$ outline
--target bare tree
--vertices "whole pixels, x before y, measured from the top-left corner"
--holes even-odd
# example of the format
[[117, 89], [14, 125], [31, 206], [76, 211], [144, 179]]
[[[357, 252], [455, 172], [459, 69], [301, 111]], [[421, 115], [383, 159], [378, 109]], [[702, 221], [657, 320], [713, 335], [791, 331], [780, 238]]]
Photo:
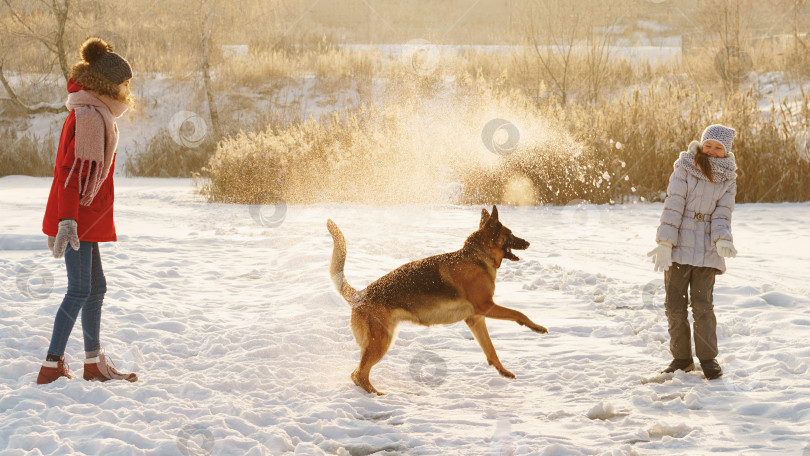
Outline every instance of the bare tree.
[[[584, 39], [586, 71], [586, 77], [588, 100], [592, 103], [597, 102], [602, 91], [610, 57], [613, 33], [617, 25], [624, 16], [613, 13], [607, 10], [603, 16], [606, 20], [597, 22], [592, 14], [584, 25]], [[612, 4], [608, 1], [607, 5]]]
[[67, 60], [65, 41], [65, 33], [70, 11], [71, 0], [38, 0], [43, 7], [43, 11], [47, 12], [54, 18], [56, 25], [55, 30], [48, 32], [41, 32], [34, 30], [30, 22], [23, 18], [18, 10], [12, 4], [10, 0], [3, 0], [9, 11], [12, 17], [22, 28], [22, 33], [29, 38], [38, 41], [54, 54], [57, 59], [64, 77], [66, 81], [69, 77], [70, 69]]
[[802, 73], [806, 74], [810, 65], [810, 47], [806, 40], [808, 35], [800, 33], [801, 27], [800, 19], [802, 10], [807, 7], [808, 0], [791, 0], [791, 8], [793, 11], [792, 18], [793, 16], [792, 26], [794, 50], [794, 62], [797, 74], [801, 75]]
[[200, 70], [202, 74], [204, 88], [209, 109], [209, 114], [213, 130], [215, 142], [222, 138], [222, 132], [220, 124], [219, 114], [215, 100], [214, 93], [211, 81], [211, 52], [212, 38], [215, 25], [216, 11], [213, 11], [214, 17], [211, 16], [210, 5], [210, 1], [204, 0], [200, 4], [201, 18], [201, 24], [199, 37], [200, 43]]
[[706, 36], [713, 38], [719, 44], [714, 63], [727, 91], [734, 92], [738, 90], [740, 83], [746, 79], [748, 73], [751, 69], [752, 61], [750, 54], [746, 49], [750, 49], [750, 32], [754, 26], [754, 21], [751, 15], [750, 3], [746, 0], [705, 0], [699, 9], [701, 14], [696, 15], [700, 18]]
[[537, 0], [531, 4], [526, 13], [524, 23], [525, 30], [533, 55], [545, 78], [551, 82], [560, 102], [563, 106], [567, 104], [570, 90], [569, 83], [570, 71], [572, 67], [574, 46], [577, 40], [580, 23], [582, 19], [582, 13], [562, 2], [551, 0]]
[[[66, 82], [69, 77], [70, 69], [68, 64], [65, 38], [67, 25], [70, 13], [71, 0], [39, 0], [43, 11], [49, 15], [49, 21], [55, 22], [55, 26], [52, 31], [39, 31], [32, 25], [33, 21], [27, 17], [23, 7], [14, 4], [9, 0], [2, 0], [13, 24], [17, 25], [17, 33], [26, 39], [35, 41], [41, 44], [56, 58]], [[4, 52], [0, 53], [0, 81], [13, 104], [30, 114], [45, 112], [62, 112], [67, 110], [64, 106], [55, 107], [43, 103], [33, 107], [27, 105], [22, 101], [5, 76], [6, 52], [11, 49], [10, 43], [10, 37], [14, 32], [4, 25], [0, 32], [0, 47]], [[42, 30], [50, 30], [49, 27]]]

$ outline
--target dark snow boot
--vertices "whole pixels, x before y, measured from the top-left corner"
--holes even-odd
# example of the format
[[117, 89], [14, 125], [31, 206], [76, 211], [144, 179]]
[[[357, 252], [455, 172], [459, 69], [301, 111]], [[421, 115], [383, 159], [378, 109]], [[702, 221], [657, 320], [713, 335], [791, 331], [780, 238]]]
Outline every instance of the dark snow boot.
[[685, 372], [689, 372], [694, 370], [695, 366], [693, 361], [690, 357], [690, 359], [674, 359], [665, 370], [662, 371], [662, 373], [673, 373], [678, 370], [681, 370]]
[[714, 358], [710, 360], [700, 360], [701, 367], [703, 371], [704, 375], [707, 380], [711, 380], [715, 379], [720, 378], [723, 374], [722, 370], [719, 364]]

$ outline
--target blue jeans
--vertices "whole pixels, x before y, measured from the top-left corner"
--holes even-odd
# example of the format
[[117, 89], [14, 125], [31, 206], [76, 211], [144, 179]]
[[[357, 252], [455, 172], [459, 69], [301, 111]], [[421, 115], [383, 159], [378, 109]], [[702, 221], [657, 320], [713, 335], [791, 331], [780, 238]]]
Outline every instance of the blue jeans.
[[99, 337], [101, 309], [106, 289], [106, 282], [102, 267], [98, 243], [81, 241], [79, 250], [75, 250], [68, 244], [64, 255], [66, 266], [68, 281], [67, 291], [55, 318], [53, 332], [48, 354], [59, 356], [64, 354], [68, 339], [80, 310], [81, 314], [85, 351], [90, 352], [100, 349]]

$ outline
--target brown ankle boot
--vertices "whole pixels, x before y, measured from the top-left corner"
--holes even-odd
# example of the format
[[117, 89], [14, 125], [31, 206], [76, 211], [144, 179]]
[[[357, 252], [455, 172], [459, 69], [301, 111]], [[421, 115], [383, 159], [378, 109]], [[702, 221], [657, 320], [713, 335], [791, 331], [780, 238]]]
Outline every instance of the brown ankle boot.
[[103, 382], [109, 380], [125, 380], [129, 382], [134, 382], [138, 381], [136, 373], [120, 373], [112, 366], [107, 363], [108, 359], [105, 354], [102, 352], [96, 357], [85, 360], [84, 367], [83, 378], [88, 381], [93, 381], [95, 380]]
[[42, 365], [37, 380], [37, 385], [49, 384], [61, 377], [65, 377], [68, 379], [72, 378], [69, 373], [69, 367], [65, 360], [63, 355], [59, 361], [45, 361]]

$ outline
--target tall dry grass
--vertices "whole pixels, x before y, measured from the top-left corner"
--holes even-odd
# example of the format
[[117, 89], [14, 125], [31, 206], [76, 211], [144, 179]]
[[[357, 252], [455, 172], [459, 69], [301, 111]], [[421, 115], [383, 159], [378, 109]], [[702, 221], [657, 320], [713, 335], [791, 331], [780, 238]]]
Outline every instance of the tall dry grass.
[[810, 197], [810, 163], [807, 159], [807, 146], [802, 145], [810, 131], [810, 97], [805, 94], [796, 99], [774, 100], [769, 113], [760, 113], [759, 98], [752, 88], [723, 97], [717, 97], [695, 85], [677, 85], [670, 82], [658, 82], [615, 99], [598, 104], [573, 104], [564, 108], [553, 103], [538, 109], [560, 121], [582, 146], [582, 151], [573, 151], [578, 166], [571, 166], [572, 156], [553, 156], [536, 154], [540, 159], [529, 167], [510, 156], [501, 161], [499, 168], [487, 174], [485, 179], [468, 179], [470, 192], [489, 193], [491, 202], [501, 196], [510, 176], [518, 173], [531, 178], [537, 202], [563, 204], [581, 198], [597, 204], [637, 200], [658, 201], [663, 199], [673, 163], [691, 140], [699, 140], [703, 129], [709, 124], [720, 123], [734, 127], [738, 132], [733, 148], [738, 166], [738, 202], [807, 201]]
[[190, 177], [206, 165], [215, 148], [213, 141], [207, 140], [193, 147], [178, 143], [166, 129], [161, 129], [156, 135], [148, 139], [144, 145], [136, 144], [137, 153], [128, 155], [123, 168], [125, 173], [130, 176], [153, 177]]
[[595, 108], [581, 105], [556, 111], [558, 117], [565, 119], [567, 126], [588, 149], [596, 151], [607, 166], [610, 181], [601, 197], [593, 202], [620, 201], [635, 197], [661, 201], [674, 161], [691, 140], [699, 140], [703, 129], [709, 124], [720, 123], [734, 127], [738, 132], [733, 148], [739, 170], [737, 202], [783, 201], [804, 201], [810, 199], [810, 179], [804, 178], [810, 170], [810, 162], [800, 157], [798, 137], [810, 130], [810, 98], [803, 94], [799, 100], [776, 100], [769, 113], [761, 113], [758, 106], [760, 101], [753, 88], [723, 97], [716, 97], [696, 85], [684, 86], [660, 82], [650, 85], [646, 90], [636, 89], [630, 94]]
[[538, 127], [534, 133], [527, 131], [523, 134], [552, 149], [570, 141], [562, 130], [545, 126], [549, 121], [532, 113], [523, 102], [492, 97], [489, 90], [467, 95], [449, 94], [437, 86], [414, 77], [407, 85], [391, 84], [381, 90], [385, 98], [376, 103], [363, 105], [357, 109], [334, 113], [319, 120], [298, 121], [288, 126], [274, 125], [259, 133], [242, 133], [219, 143], [217, 151], [204, 171], [202, 190], [211, 200], [250, 203], [263, 198], [281, 198], [290, 203], [307, 203], [321, 201], [348, 201], [389, 204], [409, 202], [430, 203], [442, 199], [445, 184], [460, 181], [466, 174], [497, 165], [497, 157], [485, 149], [481, 139], [481, 128], [500, 112], [510, 112], [525, 125]]
[[55, 161], [55, 152], [58, 142], [58, 138], [52, 135], [40, 137], [30, 134], [21, 136], [13, 128], [0, 130], [0, 171], [0, 177], [10, 175], [49, 176], [53, 176]]
[[[551, 101], [542, 105], [532, 104], [519, 90], [505, 89], [501, 81], [479, 78], [467, 83], [475, 92], [432, 105], [414, 82], [410, 91], [390, 96], [382, 105], [335, 114], [320, 122], [313, 119], [252, 134], [241, 134], [221, 142], [206, 169], [201, 191], [212, 200], [245, 203], [283, 199], [288, 202], [351, 201], [374, 203], [435, 202], [441, 193], [441, 184], [456, 182], [464, 186], [456, 201], [467, 203], [565, 204], [575, 199], [599, 203], [661, 200], [678, 153], [701, 134], [706, 125], [717, 122], [732, 126], [740, 132], [733, 145], [739, 168], [737, 202], [810, 200], [810, 163], [797, 156], [797, 136], [810, 128], [809, 99], [776, 102], [771, 112], [762, 115], [758, 108], [759, 99], [752, 90], [719, 98], [695, 86], [681, 86], [663, 80], [608, 101], [559, 105]], [[500, 157], [481, 150], [481, 128], [486, 121], [501, 115], [519, 127], [521, 141], [515, 151]]]

